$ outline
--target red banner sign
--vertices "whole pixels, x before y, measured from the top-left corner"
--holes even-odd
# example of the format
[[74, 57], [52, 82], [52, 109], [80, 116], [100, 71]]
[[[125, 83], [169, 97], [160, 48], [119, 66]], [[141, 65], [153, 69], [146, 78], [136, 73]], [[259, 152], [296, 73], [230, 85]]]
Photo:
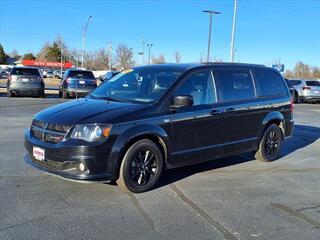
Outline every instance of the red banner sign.
[[[47, 67], [61, 67], [61, 62], [52, 62], [44, 61], [28, 60], [22, 60], [22, 64], [25, 66], [30, 66]], [[65, 68], [70, 68], [72, 67], [72, 63], [68, 62], [64, 62], [66, 63], [62, 63], [62, 67]]]

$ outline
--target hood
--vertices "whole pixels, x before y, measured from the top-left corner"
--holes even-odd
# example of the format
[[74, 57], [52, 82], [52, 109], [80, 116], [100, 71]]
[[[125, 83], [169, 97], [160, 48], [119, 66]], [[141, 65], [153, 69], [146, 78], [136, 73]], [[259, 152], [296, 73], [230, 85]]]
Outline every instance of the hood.
[[60, 124], [75, 124], [98, 123], [113, 123], [120, 122], [126, 120], [121, 117], [127, 115], [138, 110], [145, 108], [144, 105], [129, 103], [116, 102], [110, 101], [83, 98], [71, 101], [53, 106], [46, 109], [36, 114], [35, 117], [38, 120], [51, 123]]

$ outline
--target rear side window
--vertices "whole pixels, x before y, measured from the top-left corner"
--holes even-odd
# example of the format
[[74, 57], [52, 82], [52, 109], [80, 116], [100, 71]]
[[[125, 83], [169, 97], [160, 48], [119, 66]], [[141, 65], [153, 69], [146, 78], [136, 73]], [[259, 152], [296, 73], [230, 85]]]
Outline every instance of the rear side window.
[[18, 76], [25, 75], [40, 76], [40, 74], [38, 70], [39, 69], [31, 68], [13, 68], [11, 72], [11, 75], [20, 75]]
[[306, 81], [307, 86], [320, 86], [320, 81]]
[[276, 73], [270, 70], [266, 69], [262, 69], [257, 68], [256, 70], [255, 68], [255, 77], [257, 92], [258, 96], [269, 96], [282, 95], [286, 95], [286, 89], [287, 87], [284, 82], [282, 77]]
[[229, 70], [216, 70], [214, 73], [215, 80], [216, 82], [218, 95], [221, 102], [229, 102], [233, 101], [246, 100], [255, 98], [255, 92], [250, 70], [244, 69], [235, 70], [234, 68]]
[[69, 77], [73, 78], [82, 79], [95, 79], [95, 78], [92, 72], [90, 71], [70, 71], [69, 73]]
[[289, 80], [290, 83], [295, 86], [301, 84], [301, 81], [297, 80]]

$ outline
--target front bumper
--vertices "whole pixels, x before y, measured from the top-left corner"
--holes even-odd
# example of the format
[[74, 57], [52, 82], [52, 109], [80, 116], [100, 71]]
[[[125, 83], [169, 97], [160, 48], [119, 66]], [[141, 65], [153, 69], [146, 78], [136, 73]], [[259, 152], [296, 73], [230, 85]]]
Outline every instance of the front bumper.
[[[67, 178], [82, 180], [114, 180], [114, 165], [109, 160], [111, 149], [106, 142], [102, 143], [98, 145], [90, 144], [86, 146], [76, 140], [72, 140], [55, 144], [44, 142], [35, 138], [30, 135], [30, 130], [25, 130], [25, 147], [28, 153], [25, 156], [25, 161], [29, 164], [41, 170]], [[33, 147], [39, 147], [45, 150], [45, 156], [44, 160], [38, 160], [33, 157]], [[79, 171], [79, 163], [83, 163], [86, 167], [85, 171]]]

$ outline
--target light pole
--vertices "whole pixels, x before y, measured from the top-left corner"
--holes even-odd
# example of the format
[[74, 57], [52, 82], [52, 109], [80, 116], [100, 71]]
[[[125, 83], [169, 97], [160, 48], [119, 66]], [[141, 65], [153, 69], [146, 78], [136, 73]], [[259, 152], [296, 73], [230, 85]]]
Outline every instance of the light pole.
[[111, 64], [112, 50], [112, 43], [110, 42], [108, 42], [108, 67], [110, 71], [111, 69]]
[[211, 10], [204, 10], [201, 12], [209, 13], [210, 15], [209, 30], [208, 44], [207, 57], [207, 62], [209, 62], [210, 54], [211, 37], [212, 21], [212, 15], [215, 14], [221, 14], [221, 12], [219, 12]]
[[151, 48], [153, 45], [152, 43], [148, 43], [147, 46], [149, 48], [148, 55], [148, 64], [150, 64]]
[[237, 6], [237, 0], [234, 0], [234, 10], [233, 19], [232, 32], [231, 41], [230, 58], [230, 62], [234, 62], [234, 57], [235, 53], [234, 46], [235, 34], [236, 22]]
[[83, 48], [82, 51], [82, 60], [81, 67], [84, 68], [84, 63], [85, 47], [85, 42], [86, 34], [88, 26], [89, 23], [92, 17], [93, 16], [89, 16], [89, 17], [83, 30], [82, 47]]
[[142, 65], [144, 65], [145, 61], [144, 55], [145, 51], [145, 46], [147, 43], [148, 42], [143, 39], [139, 40], [141, 41], [142, 47], [142, 55], [141, 53], [142, 57]]
[[62, 41], [60, 46], [61, 54], [61, 64], [60, 62], [61, 66], [60, 72], [61, 71], [60, 73], [62, 77], [63, 62], [63, 46]]

